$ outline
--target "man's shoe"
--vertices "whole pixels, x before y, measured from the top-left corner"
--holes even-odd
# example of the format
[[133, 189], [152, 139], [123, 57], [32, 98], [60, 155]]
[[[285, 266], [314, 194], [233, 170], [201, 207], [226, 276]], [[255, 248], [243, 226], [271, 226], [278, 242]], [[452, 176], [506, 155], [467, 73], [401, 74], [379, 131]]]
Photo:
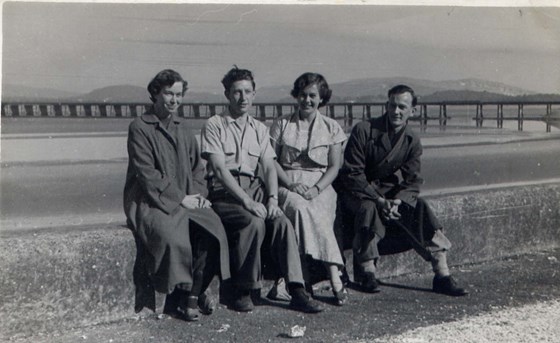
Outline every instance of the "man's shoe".
[[233, 309], [239, 312], [250, 312], [254, 309], [254, 305], [251, 298], [250, 292], [239, 292], [234, 301], [232, 305]]
[[457, 286], [456, 282], [451, 276], [447, 276], [441, 277], [436, 275], [433, 280], [433, 292], [453, 296], [463, 296], [469, 294], [466, 290]]
[[324, 309], [318, 302], [314, 300], [305, 292], [303, 288], [299, 288], [294, 290], [291, 296], [292, 298], [289, 305], [291, 309], [302, 312], [307, 313], [315, 313], [322, 312]]
[[379, 285], [373, 272], [363, 272], [359, 283], [362, 291], [369, 293], [376, 293], [380, 292]]

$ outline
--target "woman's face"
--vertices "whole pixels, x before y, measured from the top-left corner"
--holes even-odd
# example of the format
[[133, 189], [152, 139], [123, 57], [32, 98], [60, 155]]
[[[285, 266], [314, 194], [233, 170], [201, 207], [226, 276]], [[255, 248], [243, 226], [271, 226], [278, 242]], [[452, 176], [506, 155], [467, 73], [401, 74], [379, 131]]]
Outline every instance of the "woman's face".
[[299, 109], [301, 115], [306, 116], [310, 115], [316, 112], [322, 100], [320, 96], [319, 91], [316, 84], [311, 84], [302, 90], [299, 94], [297, 98]]
[[156, 100], [154, 106], [157, 114], [165, 117], [173, 113], [176, 113], [178, 109], [182, 102], [183, 96], [183, 84], [180, 80], [171, 86], [167, 86], [163, 87], [161, 91], [157, 94], [155, 98]]

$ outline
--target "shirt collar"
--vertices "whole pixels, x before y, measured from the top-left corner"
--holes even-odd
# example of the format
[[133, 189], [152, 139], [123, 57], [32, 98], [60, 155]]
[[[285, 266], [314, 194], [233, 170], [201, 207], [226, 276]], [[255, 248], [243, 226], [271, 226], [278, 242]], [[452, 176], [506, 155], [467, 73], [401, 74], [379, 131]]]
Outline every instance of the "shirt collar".
[[[237, 120], [232, 117], [228, 107], [219, 115], [223, 118], [226, 125], [230, 125], [234, 123], [238, 126], [240, 126], [237, 121]], [[246, 118], [248, 124], [253, 128], [255, 128], [255, 123], [256, 119], [254, 118], [249, 114], [247, 114]]]

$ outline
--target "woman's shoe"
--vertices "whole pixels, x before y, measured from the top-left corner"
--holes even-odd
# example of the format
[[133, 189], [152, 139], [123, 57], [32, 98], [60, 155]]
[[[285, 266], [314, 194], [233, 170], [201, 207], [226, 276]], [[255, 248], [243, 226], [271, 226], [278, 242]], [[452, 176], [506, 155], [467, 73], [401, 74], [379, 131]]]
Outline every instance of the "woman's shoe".
[[197, 321], [201, 318], [199, 318], [198, 303], [198, 297], [194, 296], [188, 296], [185, 307], [182, 303], [178, 308], [178, 310], [181, 315], [180, 318], [186, 321]]
[[201, 313], [205, 315], [211, 315], [215, 310], [217, 306], [217, 301], [211, 295], [207, 294], [209, 292], [207, 291], [203, 293], [198, 297], [198, 306], [200, 310]]
[[335, 290], [333, 286], [332, 291], [333, 289], [333, 294], [335, 298], [335, 304], [338, 306], [342, 306], [347, 303], [348, 299], [348, 293], [345, 287], [343, 287], [338, 291]]

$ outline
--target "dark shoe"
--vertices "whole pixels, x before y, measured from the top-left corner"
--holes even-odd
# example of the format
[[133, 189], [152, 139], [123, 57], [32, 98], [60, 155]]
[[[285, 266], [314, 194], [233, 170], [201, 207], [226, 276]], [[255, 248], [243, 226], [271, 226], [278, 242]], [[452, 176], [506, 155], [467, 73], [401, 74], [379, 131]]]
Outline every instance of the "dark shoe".
[[194, 296], [188, 296], [186, 302], [186, 306], [182, 304], [178, 307], [178, 311], [181, 315], [180, 318], [186, 321], [197, 321], [199, 320], [198, 301], [198, 297]]
[[360, 279], [359, 284], [362, 291], [369, 293], [376, 293], [380, 292], [379, 285], [373, 272], [363, 272]]
[[291, 296], [292, 298], [290, 302], [290, 308], [294, 310], [306, 313], [315, 313], [322, 312], [324, 309], [319, 303], [314, 300], [305, 292], [303, 288], [299, 288], [294, 290]]
[[205, 315], [211, 315], [215, 310], [217, 306], [217, 302], [215, 298], [214, 298], [206, 291], [205, 293], [201, 294], [198, 298], [198, 306], [200, 310], [201, 313]]
[[333, 287], [333, 292], [335, 299], [335, 303], [337, 306], [341, 306], [347, 303], [348, 299], [348, 293], [346, 289], [347, 288], [342, 287], [339, 291], [336, 291]]
[[245, 291], [243, 292], [239, 292], [236, 297], [232, 305], [232, 306], [235, 311], [242, 312], [250, 312], [254, 309], [254, 305], [252, 301], [250, 291]]
[[463, 296], [469, 294], [466, 290], [457, 286], [456, 281], [450, 276], [441, 277], [435, 276], [433, 280], [433, 292], [453, 296]]

